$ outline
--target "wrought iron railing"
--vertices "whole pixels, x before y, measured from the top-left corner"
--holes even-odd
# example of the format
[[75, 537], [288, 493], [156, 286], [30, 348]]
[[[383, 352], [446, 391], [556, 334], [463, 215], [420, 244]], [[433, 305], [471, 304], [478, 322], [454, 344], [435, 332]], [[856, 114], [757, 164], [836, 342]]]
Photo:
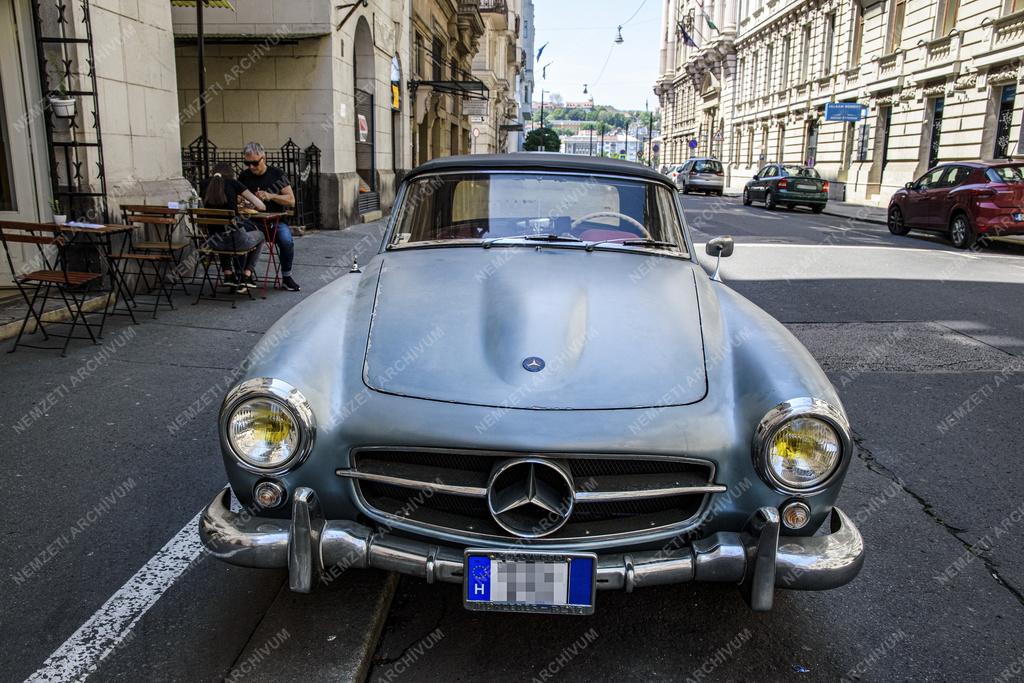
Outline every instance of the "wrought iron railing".
[[[266, 162], [281, 169], [290, 182], [296, 198], [294, 223], [310, 229], [319, 229], [321, 225], [320, 200], [320, 170], [321, 150], [314, 144], [302, 149], [290, 139], [280, 148], [266, 150]], [[183, 175], [198, 192], [203, 179], [202, 137], [197, 137], [188, 147], [181, 149]], [[224, 150], [209, 141], [208, 146], [209, 166], [225, 162], [231, 164], [237, 175], [245, 168], [243, 150]]]

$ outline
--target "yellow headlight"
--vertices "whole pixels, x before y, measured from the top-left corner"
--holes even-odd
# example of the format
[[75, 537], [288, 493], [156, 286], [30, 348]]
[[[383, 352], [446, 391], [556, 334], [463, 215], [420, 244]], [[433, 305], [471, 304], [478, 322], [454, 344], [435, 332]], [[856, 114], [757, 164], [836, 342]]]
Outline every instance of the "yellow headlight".
[[835, 430], [827, 422], [811, 417], [796, 417], [783, 424], [772, 436], [767, 449], [767, 464], [771, 474], [783, 485], [796, 489], [807, 489], [815, 487], [832, 475], [839, 463], [842, 449], [840, 439]]
[[269, 469], [274, 469], [283, 465], [296, 454], [300, 438], [299, 431], [291, 411], [279, 403], [268, 398], [254, 398], [239, 404], [230, 417], [228, 423], [228, 437], [235, 452], [243, 461], [255, 467]]

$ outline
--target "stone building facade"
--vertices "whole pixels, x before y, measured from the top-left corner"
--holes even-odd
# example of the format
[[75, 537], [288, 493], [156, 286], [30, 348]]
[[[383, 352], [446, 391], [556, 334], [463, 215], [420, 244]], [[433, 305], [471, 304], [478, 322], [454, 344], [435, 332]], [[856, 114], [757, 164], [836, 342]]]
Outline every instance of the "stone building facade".
[[[410, 45], [409, 22], [411, 0], [375, 0], [354, 6], [304, 0], [262, 0], [258, 2], [235, 2], [233, 8], [207, 8], [204, 13], [207, 118], [210, 141], [220, 149], [239, 149], [251, 139], [275, 150], [290, 140], [304, 149], [311, 144], [320, 149], [320, 208], [323, 228], [336, 228], [386, 213], [393, 202], [398, 178], [412, 166], [409, 125], [411, 108], [406, 85]], [[182, 148], [200, 136], [196, 13], [194, 7], [178, 7], [173, 10]]]
[[[1019, 150], [1022, 98], [1018, 95], [1024, 49], [1024, 4], [1016, 0], [732, 0], [708, 0], [702, 9], [695, 0], [665, 0], [662, 42], [662, 67], [656, 90], [662, 102], [668, 163], [707, 153], [721, 158], [727, 169], [729, 187], [737, 192], [765, 160], [812, 164], [831, 182], [834, 198], [885, 205], [892, 192], [940, 161], [1016, 156]], [[830, 102], [863, 104], [863, 118], [855, 122], [825, 120], [825, 105]], [[711, 28], [704, 12], [718, 12], [711, 17], [718, 30]]]
[[[169, 2], [124, 3], [117, 0], [65, 3], [62, 23], [55, 3], [38, 3], [43, 35], [37, 36], [31, 0], [0, 0], [0, 81], [4, 85], [0, 103], [0, 220], [47, 222], [53, 220], [55, 198], [68, 218], [97, 221], [120, 219], [119, 205], [145, 203], [163, 204], [190, 196], [190, 187], [182, 175], [171, 10]], [[75, 103], [74, 118], [57, 118], [48, 97], [62, 88]], [[11, 276], [5, 264], [0, 269], [0, 288], [12, 285]], [[43, 49], [45, 70], [37, 58], [37, 40], [39, 36], [48, 40]], [[90, 48], [95, 62], [95, 92], [88, 64]], [[22, 249], [15, 262], [29, 259], [30, 252]], [[47, 118], [52, 126], [48, 136]]]
[[477, 105], [471, 120], [475, 131], [471, 153], [496, 153], [520, 150], [522, 141], [523, 105], [529, 102], [532, 89], [524, 82], [527, 75], [525, 69], [532, 56], [527, 49], [532, 53], [532, 28], [526, 24], [528, 15], [532, 20], [532, 0], [481, 0], [481, 11], [485, 24], [485, 31], [477, 54], [473, 62], [473, 75], [484, 83], [489, 90], [485, 106]]
[[473, 58], [477, 53], [485, 28], [478, 0], [412, 0], [410, 37], [411, 41], [411, 71], [413, 80], [410, 85], [412, 157], [416, 165], [437, 157], [468, 153], [472, 144], [472, 128], [466, 108], [466, 103], [483, 92], [471, 73]]

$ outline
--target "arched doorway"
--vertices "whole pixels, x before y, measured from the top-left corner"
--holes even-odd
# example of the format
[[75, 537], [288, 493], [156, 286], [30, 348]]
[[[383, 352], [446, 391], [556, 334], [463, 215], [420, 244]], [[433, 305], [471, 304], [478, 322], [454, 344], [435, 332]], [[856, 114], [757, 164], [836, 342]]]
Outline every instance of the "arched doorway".
[[376, 174], [375, 133], [375, 88], [374, 49], [372, 35], [368, 22], [364, 17], [360, 17], [356, 25], [354, 45], [354, 109], [356, 114], [354, 131], [355, 141], [356, 170], [360, 179], [359, 208], [360, 213], [365, 213], [379, 209], [379, 199]]

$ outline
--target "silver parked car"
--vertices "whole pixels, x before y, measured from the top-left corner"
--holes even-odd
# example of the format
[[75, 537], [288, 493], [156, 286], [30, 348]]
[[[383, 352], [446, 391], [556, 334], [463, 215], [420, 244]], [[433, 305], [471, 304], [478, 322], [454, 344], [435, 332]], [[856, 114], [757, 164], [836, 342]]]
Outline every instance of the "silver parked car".
[[684, 193], [699, 192], [721, 196], [724, 191], [724, 168], [718, 160], [710, 158], [695, 158], [689, 160], [679, 167], [675, 180], [677, 188]]
[[[836, 391], [809, 353], [783, 326], [699, 265], [671, 181], [650, 168], [622, 161], [537, 153], [444, 158], [422, 165], [404, 178], [380, 253], [296, 306], [272, 328], [250, 356], [244, 377], [226, 394], [218, 428], [229, 483], [204, 511], [199, 532], [210, 553], [227, 562], [248, 567], [288, 567], [290, 588], [303, 592], [349, 568], [372, 567], [462, 585], [466, 609], [590, 614], [599, 590], [627, 590], [680, 582], [722, 582], [738, 585], [754, 610], [770, 610], [776, 588], [819, 590], [845, 585], [859, 572], [865, 551], [859, 531], [835, 503], [854, 450], [849, 422]], [[704, 249], [718, 259], [733, 253], [731, 238], [715, 238]]]

